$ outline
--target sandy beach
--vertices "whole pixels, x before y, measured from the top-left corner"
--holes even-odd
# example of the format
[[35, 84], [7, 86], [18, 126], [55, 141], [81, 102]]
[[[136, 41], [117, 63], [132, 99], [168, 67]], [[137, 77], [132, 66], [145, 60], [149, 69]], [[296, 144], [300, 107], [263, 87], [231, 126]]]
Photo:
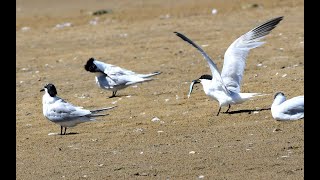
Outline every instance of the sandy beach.
[[[263, 1], [241, 0], [178, 0], [174, 1], [164, 0], [99, 0], [91, 1], [81, 0], [57, 1], [41, 0], [16, 0], [16, 179], [162, 179], [229, 179], [280, 179], [304, 179], [304, 119], [288, 122], [277, 121], [272, 118], [270, 109], [275, 92], [282, 91], [289, 98], [304, 94], [304, 0], [277, 0]], [[265, 21], [278, 16], [285, 17], [265, 39], [265, 44], [249, 52], [241, 88], [241, 92], [256, 92], [268, 94], [240, 104], [231, 106], [230, 113], [224, 113], [228, 108], [222, 107], [220, 115], [216, 116], [219, 106], [218, 102], [209, 99], [205, 94], [201, 85], [195, 85], [191, 98], [187, 98], [190, 82], [204, 74], [210, 74], [210, 70], [206, 62], [198, 51], [175, 35], [174, 30], [183, 33], [202, 47], [222, 70], [224, 52], [235, 39]], [[94, 109], [118, 105], [115, 109], [108, 111], [109, 115], [92, 122], [84, 123], [67, 130], [68, 135], [57, 135], [60, 131], [60, 126], [47, 120], [42, 114], [42, 94], [41, 90], [46, 83], [52, 83], [56, 86], [59, 96], [71, 103], [89, 109]], [[110, 98], [111, 92], [100, 89], [95, 83], [94, 74], [85, 71], [84, 66], [90, 57], [140, 73], [163, 72], [151, 81], [118, 91], [118, 97]]]

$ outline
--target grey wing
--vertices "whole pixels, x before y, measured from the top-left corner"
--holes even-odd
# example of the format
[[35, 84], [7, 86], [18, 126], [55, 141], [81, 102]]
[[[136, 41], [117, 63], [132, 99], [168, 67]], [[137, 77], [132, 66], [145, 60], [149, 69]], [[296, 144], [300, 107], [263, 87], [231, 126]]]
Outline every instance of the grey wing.
[[292, 108], [287, 110], [287, 111], [284, 112], [284, 114], [295, 115], [293, 114], [303, 113], [304, 111], [304, 105], [298, 105], [300, 106], [296, 106]]
[[124, 75], [131, 75], [136, 74], [136, 73], [130, 70], [123, 68], [121, 68], [121, 67], [109, 64], [107, 64], [108, 66], [107, 65], [104, 71], [104, 73], [108, 74], [109, 75], [117, 75], [115, 76]]
[[130, 75], [135, 74], [135, 72], [128, 70], [124, 68], [122, 68], [118, 66], [116, 66], [112, 64], [105, 63], [101, 61], [95, 60], [94, 64], [104, 73], [108, 75]]
[[303, 113], [304, 111], [304, 96], [298, 96], [293, 98], [292, 98], [288, 100], [281, 104], [281, 105], [283, 108], [283, 113], [285, 114], [292, 115], [300, 113]]
[[188, 38], [182, 34], [178, 32], [174, 32], [175, 34], [183, 40], [187, 42], [197, 49], [202, 55], [205, 59], [209, 65], [212, 74], [212, 78], [216, 80], [216, 83], [219, 83], [226, 93], [229, 94], [229, 92], [224, 83], [221, 77], [217, 67], [216, 65], [208, 55], [196, 44]]
[[264, 42], [259, 41], [270, 33], [283, 18], [284, 17], [278, 17], [270, 20], [258, 26], [241, 36], [232, 43], [228, 48], [224, 55], [224, 61], [223, 68], [221, 74], [223, 81], [228, 89], [229, 90], [238, 93], [241, 91], [240, 87], [245, 67], [246, 59], [248, 54], [251, 49], [261, 46]]
[[146, 81], [151, 80], [150, 78], [142, 78], [136, 75], [110, 75], [110, 77], [114, 82], [117, 85], [125, 85], [125, 86], [134, 84]]
[[73, 105], [63, 100], [60, 101], [57, 101], [54, 103], [50, 109], [50, 117], [53, 118], [61, 120], [72, 119], [78, 117], [84, 116], [92, 113], [88, 110], [83, 109], [80, 107], [73, 106]]

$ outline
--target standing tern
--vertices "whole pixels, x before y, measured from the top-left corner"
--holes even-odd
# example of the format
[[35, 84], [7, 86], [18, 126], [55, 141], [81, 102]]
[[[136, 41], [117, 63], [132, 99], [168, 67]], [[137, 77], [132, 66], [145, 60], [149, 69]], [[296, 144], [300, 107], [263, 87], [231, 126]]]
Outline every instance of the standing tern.
[[199, 78], [192, 81], [189, 92], [188, 97], [190, 96], [194, 84], [201, 83], [204, 91], [206, 95], [215, 100], [219, 102], [219, 109], [217, 115], [218, 116], [222, 106], [228, 106], [228, 110], [225, 112], [228, 112], [232, 104], [238, 104], [248, 100], [256, 96], [264, 95], [260, 93], [240, 93], [240, 87], [242, 78], [244, 71], [246, 59], [248, 54], [251, 49], [258, 47], [265, 43], [260, 41], [274, 29], [279, 22], [283, 19], [283, 16], [277, 17], [267, 21], [244, 34], [237, 39], [229, 46], [224, 55], [224, 62], [221, 75], [216, 65], [210, 57], [206, 53], [205, 51], [196, 44], [188, 38], [182, 34], [178, 32], [173, 32], [183, 40], [189, 43], [199, 51], [208, 63], [211, 71], [212, 75], [203, 75]]
[[[94, 110], [88, 110], [84, 109], [81, 107], [75, 106], [67, 102], [61, 98], [57, 96], [57, 91], [54, 85], [50, 83], [45, 85], [43, 89], [39, 90], [41, 91], [45, 91], [45, 92], [42, 98], [43, 110], [43, 115], [50, 121], [60, 125], [61, 127], [61, 135], [65, 135], [67, 127], [73, 127], [80, 123], [83, 123], [89, 121], [94, 121], [95, 117], [104, 116], [108, 114], [95, 114], [102, 111], [103, 111], [112, 109], [117, 106], [110, 107]], [[62, 134], [63, 126], [64, 128], [64, 134]]]
[[304, 118], [304, 95], [300, 96], [297, 96], [290, 99], [286, 100], [286, 96], [281, 92], [277, 92], [274, 97], [274, 100], [271, 107], [271, 112], [274, 119], [279, 120], [297, 120], [303, 118]]
[[85, 70], [96, 74], [95, 79], [98, 86], [103, 89], [107, 90], [112, 91], [112, 96], [110, 96], [110, 98], [115, 97], [118, 90], [124, 89], [125, 88], [129, 86], [144, 82], [154, 80], [151, 77], [162, 73], [160, 72], [155, 72], [148, 74], [139, 74], [129, 70], [110, 64], [105, 63], [97, 60], [93, 58], [90, 58], [84, 66]]

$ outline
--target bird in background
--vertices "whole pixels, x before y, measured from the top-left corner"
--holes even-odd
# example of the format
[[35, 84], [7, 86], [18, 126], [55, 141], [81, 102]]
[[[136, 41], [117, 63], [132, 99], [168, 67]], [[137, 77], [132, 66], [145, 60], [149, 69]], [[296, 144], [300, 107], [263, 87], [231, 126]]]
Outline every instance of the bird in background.
[[101, 61], [99, 61], [93, 58], [90, 58], [84, 66], [85, 70], [89, 72], [95, 73], [95, 79], [98, 86], [103, 89], [107, 90], [112, 91], [112, 96], [109, 98], [116, 97], [116, 93], [120, 90], [136, 84], [154, 80], [150, 77], [161, 74], [161, 72], [155, 72], [147, 74], [141, 74], [110, 64], [105, 63]]
[[[96, 110], [91, 110], [83, 109], [83, 107], [75, 106], [67, 102], [61, 98], [57, 96], [57, 92], [56, 87], [52, 84], [50, 83], [45, 85], [43, 89], [39, 90], [45, 92], [42, 98], [43, 110], [43, 114], [48, 120], [61, 126], [61, 131], [60, 135], [65, 135], [68, 127], [73, 127], [77, 125], [78, 124], [90, 121], [94, 121], [96, 117], [104, 116], [109, 114], [96, 114], [99, 112], [109, 110], [115, 108], [116, 106], [98, 109]], [[63, 128], [64, 126], [64, 133], [62, 134]]]
[[197, 49], [202, 55], [209, 65], [211, 71], [211, 75], [206, 74], [195, 80], [193, 80], [190, 86], [188, 97], [189, 97], [192, 91], [194, 84], [201, 83], [203, 87], [205, 94], [214, 100], [219, 101], [219, 109], [217, 115], [218, 116], [222, 106], [228, 106], [227, 112], [228, 112], [232, 104], [237, 104], [242, 103], [254, 97], [264, 95], [260, 93], [242, 93], [240, 88], [245, 66], [247, 56], [250, 50], [254, 48], [258, 47], [265, 43], [265, 42], [260, 41], [274, 29], [277, 25], [283, 18], [283, 16], [277, 17], [267, 21], [249, 31], [238, 38], [229, 46], [224, 55], [224, 61], [221, 75], [216, 65], [206, 52], [200, 47], [184, 35], [178, 32], [174, 32], [178, 37], [187, 42]]
[[272, 116], [275, 120], [297, 120], [303, 118], [304, 118], [304, 95], [298, 96], [292, 98], [287, 100], [286, 97], [283, 92], [278, 92], [274, 95], [274, 99], [273, 102], [271, 106], [271, 110]]

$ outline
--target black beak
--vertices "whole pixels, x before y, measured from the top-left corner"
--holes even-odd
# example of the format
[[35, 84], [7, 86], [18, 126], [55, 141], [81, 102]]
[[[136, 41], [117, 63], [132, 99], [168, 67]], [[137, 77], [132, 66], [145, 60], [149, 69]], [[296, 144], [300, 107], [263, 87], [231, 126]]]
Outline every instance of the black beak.
[[44, 89], [41, 89], [40, 92], [44, 91]]
[[112, 79], [108, 74], [105, 74], [106, 76]]
[[107, 74], [104, 74], [111, 79], [111, 80], [115, 82], [115, 80]]
[[195, 84], [200, 83], [200, 80], [198, 79], [191, 81]]

